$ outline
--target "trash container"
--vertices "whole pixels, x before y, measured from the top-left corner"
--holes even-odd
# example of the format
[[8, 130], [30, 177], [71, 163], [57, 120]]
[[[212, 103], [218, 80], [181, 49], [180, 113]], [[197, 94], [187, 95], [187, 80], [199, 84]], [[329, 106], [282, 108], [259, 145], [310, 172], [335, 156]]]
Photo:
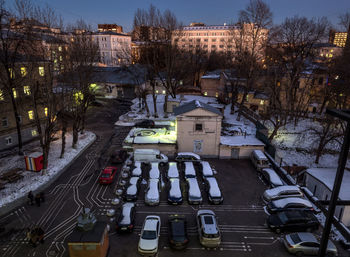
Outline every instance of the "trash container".
[[25, 160], [26, 170], [32, 171], [36, 171], [38, 172], [42, 170], [43, 166], [43, 154], [40, 152], [35, 152], [24, 156]]

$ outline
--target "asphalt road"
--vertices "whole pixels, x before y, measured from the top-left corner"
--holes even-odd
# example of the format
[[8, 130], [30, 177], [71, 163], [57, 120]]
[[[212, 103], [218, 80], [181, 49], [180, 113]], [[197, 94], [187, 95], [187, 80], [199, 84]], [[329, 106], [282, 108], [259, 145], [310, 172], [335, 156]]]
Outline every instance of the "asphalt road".
[[[106, 216], [106, 211], [115, 207], [111, 203], [116, 196], [115, 190], [121, 188], [119, 175], [112, 185], [105, 186], [98, 184], [98, 177], [102, 168], [108, 165], [108, 153], [113, 148], [119, 148], [130, 128], [112, 126], [119, 115], [127, 111], [129, 106], [118, 104], [111, 104], [104, 107], [95, 108], [90, 112], [87, 129], [96, 133], [98, 137], [95, 143], [80, 157], [71, 166], [46, 192], [46, 200], [41, 207], [33, 206], [22, 206], [6, 216], [0, 218], [0, 225], [6, 227], [9, 231], [6, 236], [0, 238], [0, 256], [10, 257], [15, 256], [64, 257], [68, 256], [67, 245], [67, 239], [76, 225], [76, 219], [80, 213], [83, 206], [91, 208], [99, 220], [107, 221], [110, 226], [110, 246], [109, 257], [116, 256], [126, 257], [133, 256], [139, 256], [137, 252], [137, 246], [142, 224], [147, 215], [160, 215], [162, 224], [158, 256], [170, 257], [175, 256], [258, 256], [277, 257], [290, 256], [284, 248], [280, 240], [282, 236], [271, 232], [265, 225], [266, 216], [261, 198], [262, 193], [267, 187], [259, 180], [255, 171], [249, 160], [208, 160], [217, 172], [216, 177], [224, 196], [223, 204], [215, 206], [209, 204], [204, 189], [201, 178], [198, 179], [204, 201], [202, 205], [198, 206], [188, 205], [186, 199], [181, 206], [172, 206], [167, 204], [167, 190], [164, 185], [161, 194], [161, 202], [159, 206], [150, 207], [144, 205], [144, 191], [146, 185], [142, 185], [137, 203], [135, 228], [133, 233], [120, 235], [115, 232], [115, 220]], [[216, 213], [220, 230], [222, 234], [222, 242], [219, 248], [210, 250], [203, 248], [199, 243], [195, 219], [195, 215], [198, 209], [211, 209]], [[186, 250], [178, 252], [170, 249], [167, 236], [167, 215], [176, 213], [185, 215], [188, 222], [188, 231], [190, 242]], [[39, 225], [46, 231], [45, 243], [33, 248], [29, 245], [25, 238], [25, 229], [33, 224]], [[165, 186], [166, 180], [163, 171], [162, 175]]]

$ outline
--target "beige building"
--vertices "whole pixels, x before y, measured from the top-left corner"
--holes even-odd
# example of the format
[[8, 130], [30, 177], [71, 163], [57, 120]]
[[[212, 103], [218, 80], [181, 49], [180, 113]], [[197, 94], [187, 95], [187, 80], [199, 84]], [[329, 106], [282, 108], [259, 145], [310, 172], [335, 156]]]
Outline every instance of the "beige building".
[[[244, 30], [243, 34], [241, 29], [241, 28], [235, 25], [207, 25], [200, 23], [196, 23], [183, 27], [181, 31], [175, 31], [172, 38], [172, 43], [177, 44], [180, 49], [187, 50], [203, 49], [209, 53], [213, 51], [220, 52], [232, 52], [236, 51], [236, 44], [239, 39], [243, 35], [243, 40], [246, 44], [245, 48], [249, 49], [253, 46], [249, 44], [252, 40], [253, 29], [257, 29], [251, 24], [246, 24], [243, 26]], [[267, 39], [268, 33], [268, 29], [262, 29], [258, 32], [260, 40], [256, 46], [256, 49], [260, 49], [263, 56], [263, 47], [261, 47]]]
[[205, 157], [219, 157], [219, 150], [221, 130], [222, 114], [218, 109], [209, 105], [196, 100], [180, 106], [174, 109], [174, 113], [176, 117], [177, 144], [178, 148], [178, 152], [193, 152]]

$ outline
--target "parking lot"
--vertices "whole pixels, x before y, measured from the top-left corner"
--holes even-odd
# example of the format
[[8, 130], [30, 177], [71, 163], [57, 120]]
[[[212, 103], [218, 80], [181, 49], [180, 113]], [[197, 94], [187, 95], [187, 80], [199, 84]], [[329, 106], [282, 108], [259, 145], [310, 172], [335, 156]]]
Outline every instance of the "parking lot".
[[[200, 254], [204, 256], [245, 256], [289, 256], [280, 241], [281, 236], [270, 231], [265, 225], [266, 214], [263, 209], [263, 204], [261, 196], [266, 187], [258, 178], [257, 174], [249, 160], [208, 160], [210, 164], [217, 172], [216, 177], [224, 197], [224, 202], [220, 205], [209, 205], [201, 176], [197, 176], [201, 189], [203, 200], [203, 205], [188, 205], [186, 198], [186, 189], [184, 178], [181, 177], [184, 200], [182, 205], [174, 206], [167, 204], [167, 193], [166, 180], [164, 170], [162, 173], [163, 186], [161, 194], [161, 201], [159, 206], [146, 206], [144, 202], [144, 193], [146, 185], [142, 184], [136, 207], [136, 218], [134, 232], [130, 234], [120, 234], [112, 233], [110, 237], [110, 256], [139, 256], [137, 252], [137, 247], [140, 233], [144, 219], [148, 215], [159, 215], [161, 218], [161, 232], [158, 256], [194, 256]], [[222, 234], [222, 242], [219, 248], [215, 249], [206, 249], [199, 244], [195, 215], [198, 209], [211, 209], [216, 213], [218, 220], [219, 228]], [[188, 233], [190, 241], [186, 250], [180, 252], [170, 249], [168, 241], [167, 222], [169, 214], [182, 214], [186, 216], [187, 220]]]

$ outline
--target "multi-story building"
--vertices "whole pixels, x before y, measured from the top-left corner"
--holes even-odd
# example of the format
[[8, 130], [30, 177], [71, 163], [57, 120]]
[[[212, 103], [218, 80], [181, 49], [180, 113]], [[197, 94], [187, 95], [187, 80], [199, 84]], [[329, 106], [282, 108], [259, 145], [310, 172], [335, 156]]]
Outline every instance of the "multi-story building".
[[129, 64], [131, 61], [131, 36], [124, 34], [107, 31], [108, 32], [97, 32], [92, 34], [93, 40], [96, 41], [99, 45], [101, 61], [105, 66], [117, 66], [125, 64]]
[[[234, 25], [211, 25], [207, 26], [202, 23], [191, 23], [190, 26], [184, 26], [181, 30], [174, 31], [172, 39], [172, 44], [177, 44], [180, 49], [189, 50], [201, 49], [206, 51], [209, 53], [214, 51], [219, 52], [235, 52], [237, 49], [237, 45], [239, 41], [245, 46], [242, 46], [248, 50], [252, 48], [252, 39], [254, 32], [253, 30], [257, 28], [251, 24], [243, 24], [243, 34], [241, 27]], [[255, 50], [260, 51], [263, 55], [264, 48], [264, 44], [267, 39], [268, 33], [268, 29], [261, 29], [258, 31], [254, 31], [259, 34]]]
[[348, 35], [348, 32], [341, 32], [333, 30], [330, 30], [329, 39], [329, 43], [333, 44], [340, 47], [345, 47]]
[[331, 60], [331, 59], [340, 55], [341, 55], [342, 51], [343, 48], [329, 43], [321, 43], [314, 45], [314, 48], [316, 60], [314, 61], [319, 62], [323, 62]]
[[116, 24], [98, 24], [98, 32], [105, 32], [109, 31], [117, 33], [123, 33], [123, 27]]

